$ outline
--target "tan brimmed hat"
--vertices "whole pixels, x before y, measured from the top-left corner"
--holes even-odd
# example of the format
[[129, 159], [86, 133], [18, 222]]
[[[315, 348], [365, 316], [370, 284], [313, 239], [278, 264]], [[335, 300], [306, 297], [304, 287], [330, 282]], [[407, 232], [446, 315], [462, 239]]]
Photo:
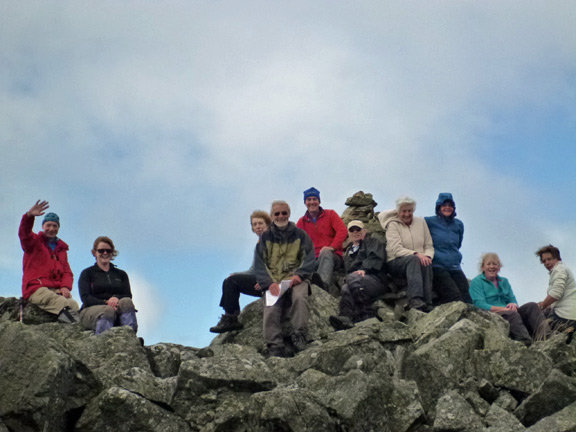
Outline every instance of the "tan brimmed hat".
[[355, 227], [359, 227], [360, 229], [364, 229], [364, 225], [362, 221], [358, 220], [354, 220], [348, 223], [347, 229], [350, 230], [350, 228]]

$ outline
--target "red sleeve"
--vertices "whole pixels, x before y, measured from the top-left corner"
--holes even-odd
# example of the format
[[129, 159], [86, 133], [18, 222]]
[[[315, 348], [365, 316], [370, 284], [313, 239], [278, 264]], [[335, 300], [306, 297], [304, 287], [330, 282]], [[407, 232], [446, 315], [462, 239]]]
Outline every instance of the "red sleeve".
[[26, 252], [33, 249], [37, 241], [37, 234], [33, 233], [32, 230], [34, 224], [35, 218], [34, 216], [29, 216], [25, 213], [22, 218], [21, 221], [18, 234], [20, 239], [22, 249]]
[[344, 223], [336, 211], [332, 211], [330, 216], [331, 218], [331, 222], [333, 227], [336, 232], [334, 239], [331, 246], [336, 250], [341, 250], [343, 242], [345, 241], [348, 235], [348, 231]]
[[304, 217], [302, 217], [297, 221], [296, 225], [297, 227], [304, 230], [304, 225], [303, 221]]

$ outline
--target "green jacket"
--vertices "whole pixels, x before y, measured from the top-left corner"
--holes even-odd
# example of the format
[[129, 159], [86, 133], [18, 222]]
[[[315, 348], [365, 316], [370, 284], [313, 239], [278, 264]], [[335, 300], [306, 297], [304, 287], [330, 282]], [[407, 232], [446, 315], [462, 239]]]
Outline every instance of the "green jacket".
[[297, 274], [303, 281], [310, 278], [315, 266], [315, 256], [313, 243], [306, 232], [296, 227], [291, 221], [285, 230], [278, 229], [274, 223], [270, 227], [262, 236], [255, 250], [254, 265], [255, 276], [262, 289], [267, 290], [272, 283], [279, 283], [283, 280], [289, 279]]

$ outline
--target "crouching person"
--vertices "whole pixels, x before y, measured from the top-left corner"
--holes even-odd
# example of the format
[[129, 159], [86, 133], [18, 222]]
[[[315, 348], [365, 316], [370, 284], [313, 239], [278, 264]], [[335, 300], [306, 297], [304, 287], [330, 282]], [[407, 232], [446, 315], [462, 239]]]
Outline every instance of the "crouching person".
[[19, 229], [19, 237], [24, 254], [23, 259], [23, 275], [22, 294], [24, 299], [50, 313], [57, 315], [59, 321], [66, 323], [78, 323], [78, 304], [72, 299], [71, 292], [73, 284], [73, 274], [69, 265], [67, 255], [69, 248], [67, 244], [57, 237], [60, 226], [59, 217], [54, 213], [48, 213], [44, 218], [42, 224], [43, 231], [36, 233], [32, 232], [35, 217], [44, 215], [49, 206], [48, 201], [37, 201], [35, 205], [23, 215]]
[[271, 208], [272, 223], [269, 230], [263, 233], [261, 239], [256, 248], [254, 260], [255, 274], [258, 282], [262, 290], [269, 291], [271, 295], [276, 296], [280, 295], [280, 286], [283, 280], [289, 286], [288, 290], [280, 296], [274, 305], [264, 305], [263, 332], [264, 338], [269, 356], [287, 356], [282, 335], [282, 328], [281, 319], [284, 312], [288, 312], [293, 330], [291, 337], [295, 352], [305, 349], [307, 342], [307, 331], [309, 316], [309, 306], [308, 299], [310, 287], [309, 279], [314, 269], [315, 261], [314, 246], [309, 236], [290, 221], [290, 207], [285, 201], [273, 201]]
[[[220, 302], [220, 306], [224, 309], [224, 313], [216, 326], [210, 328], [210, 332], [217, 333], [223, 333], [236, 330], [241, 330], [244, 326], [238, 319], [240, 312], [240, 305], [239, 301], [241, 293], [252, 296], [261, 297], [263, 293], [258, 283], [254, 274], [254, 263], [248, 271], [234, 273], [225, 279], [222, 285], [222, 294]], [[262, 235], [269, 227], [271, 223], [271, 219], [267, 212], [256, 210], [251, 214], [250, 219], [252, 230], [258, 237], [258, 243]]]
[[80, 321], [83, 327], [90, 330], [94, 330], [97, 335], [115, 326], [129, 325], [136, 333], [138, 328], [135, 306], [133, 302], [129, 279], [127, 273], [117, 268], [111, 261], [118, 255], [113, 242], [109, 237], [101, 236], [95, 240], [91, 253], [96, 259], [96, 264], [82, 271], [79, 281], [79, 290], [83, 304], [80, 314]]
[[337, 330], [352, 328], [355, 322], [359, 322], [377, 316], [376, 312], [373, 307], [373, 303], [378, 297], [386, 292], [386, 277], [385, 262], [386, 258], [385, 245], [379, 240], [366, 231], [362, 222], [358, 220], [353, 220], [348, 225], [349, 236], [351, 241], [343, 254], [345, 270], [347, 275], [345, 284], [342, 289], [338, 316], [330, 316], [330, 324]]

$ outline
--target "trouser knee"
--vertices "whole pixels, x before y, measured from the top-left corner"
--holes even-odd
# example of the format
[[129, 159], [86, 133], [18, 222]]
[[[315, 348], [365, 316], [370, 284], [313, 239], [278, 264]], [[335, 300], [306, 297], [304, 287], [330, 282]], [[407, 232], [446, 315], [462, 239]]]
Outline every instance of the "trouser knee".
[[119, 300], [118, 305], [118, 313], [121, 314], [126, 312], [135, 311], [135, 307], [133, 302], [131, 298], [127, 297]]
[[114, 322], [116, 318], [116, 310], [110, 306], [106, 306], [102, 311], [100, 318], [103, 318], [110, 321]]
[[347, 281], [348, 289], [352, 297], [357, 305], [362, 305], [366, 304], [370, 302], [370, 298], [368, 294], [365, 289], [365, 281], [364, 277], [356, 273], [352, 273], [347, 276]]

